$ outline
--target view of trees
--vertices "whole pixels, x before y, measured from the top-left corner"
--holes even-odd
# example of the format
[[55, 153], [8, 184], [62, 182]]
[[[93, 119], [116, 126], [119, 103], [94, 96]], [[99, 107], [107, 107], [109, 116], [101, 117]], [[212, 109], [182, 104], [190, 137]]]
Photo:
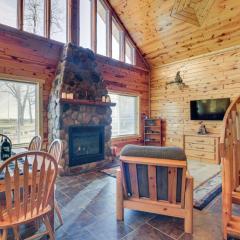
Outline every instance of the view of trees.
[[27, 104], [28, 106], [29, 116], [31, 124], [33, 121], [33, 119], [32, 106], [35, 105], [35, 86], [33, 86], [29, 84], [23, 84], [15, 82], [4, 81], [0, 81], [0, 93], [3, 92], [11, 94], [16, 100], [17, 106], [18, 123], [22, 126], [24, 125], [24, 118], [26, 110]]
[[37, 124], [36, 117], [36, 103], [37, 89], [36, 84], [32, 84], [20, 82], [12, 81], [0, 80], [0, 110], [1, 108], [0, 117], [0, 132], [8, 135], [11, 139], [13, 143], [25, 143], [29, 141], [35, 135], [36, 131]]
[[[35, 34], [42, 35], [43, 35], [44, 31], [44, 1], [42, 0], [27, 0], [25, 1], [24, 10], [24, 22], [25, 30], [26, 30]], [[51, 37], [56, 40], [65, 42], [66, 40], [66, 0], [52, 0], [51, 3], [51, 14], [50, 18], [51, 32]]]

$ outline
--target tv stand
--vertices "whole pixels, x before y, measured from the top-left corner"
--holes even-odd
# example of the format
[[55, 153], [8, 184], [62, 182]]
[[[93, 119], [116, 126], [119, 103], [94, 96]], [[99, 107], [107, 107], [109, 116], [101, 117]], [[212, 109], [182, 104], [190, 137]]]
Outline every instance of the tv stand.
[[188, 160], [199, 160], [203, 162], [210, 163], [220, 164], [219, 149], [219, 147], [220, 135], [208, 133], [203, 135], [199, 134], [184, 134], [183, 138], [184, 147], [187, 157]]

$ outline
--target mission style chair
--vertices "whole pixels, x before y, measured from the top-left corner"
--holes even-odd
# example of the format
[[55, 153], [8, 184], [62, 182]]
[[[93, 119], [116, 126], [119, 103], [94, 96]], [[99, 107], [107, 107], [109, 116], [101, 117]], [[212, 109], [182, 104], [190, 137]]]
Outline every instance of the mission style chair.
[[232, 102], [225, 114], [223, 122], [223, 129], [220, 141], [220, 153], [222, 164], [222, 205], [223, 227], [224, 239], [227, 239], [227, 234], [235, 236], [240, 237], [240, 216], [233, 215], [232, 208], [232, 203], [240, 204], [240, 95], [236, 100]]
[[184, 227], [186, 233], [192, 233], [193, 229], [193, 179], [189, 174], [187, 170], [187, 163], [185, 154], [182, 149], [174, 147], [157, 147], [128, 145], [123, 148], [120, 157], [120, 162], [121, 170], [118, 171], [117, 176], [117, 204], [116, 208], [117, 212], [117, 220], [124, 220], [124, 208], [176, 217], [184, 219]]

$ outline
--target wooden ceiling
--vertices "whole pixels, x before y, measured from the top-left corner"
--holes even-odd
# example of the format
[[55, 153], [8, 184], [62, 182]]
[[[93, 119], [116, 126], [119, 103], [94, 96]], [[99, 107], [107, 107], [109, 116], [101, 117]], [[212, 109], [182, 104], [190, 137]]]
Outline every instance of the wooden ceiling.
[[[171, 15], [174, 4], [176, 4], [175, 0], [109, 0], [115, 10], [123, 23], [149, 63], [151, 67], [156, 67], [160, 65], [215, 51], [219, 50], [240, 44], [240, 0], [214, 0], [200, 26], [195, 25], [182, 20], [177, 19]], [[198, 3], [206, 0], [197, 0]]]

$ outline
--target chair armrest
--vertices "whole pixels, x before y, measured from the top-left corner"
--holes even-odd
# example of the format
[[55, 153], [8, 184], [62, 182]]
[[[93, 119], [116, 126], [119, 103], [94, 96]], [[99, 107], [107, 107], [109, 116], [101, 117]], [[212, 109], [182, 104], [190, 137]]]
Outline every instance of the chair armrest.
[[188, 170], [186, 172], [186, 178], [189, 179], [193, 179], [193, 178], [190, 174]]

